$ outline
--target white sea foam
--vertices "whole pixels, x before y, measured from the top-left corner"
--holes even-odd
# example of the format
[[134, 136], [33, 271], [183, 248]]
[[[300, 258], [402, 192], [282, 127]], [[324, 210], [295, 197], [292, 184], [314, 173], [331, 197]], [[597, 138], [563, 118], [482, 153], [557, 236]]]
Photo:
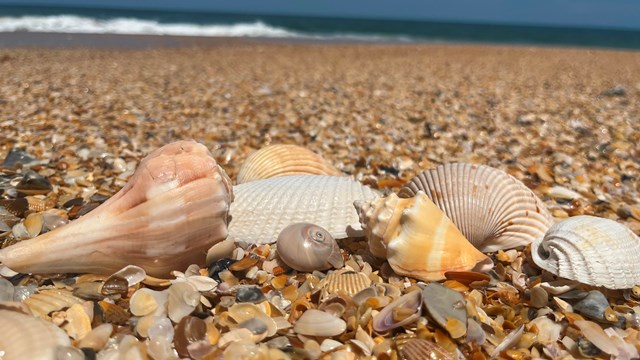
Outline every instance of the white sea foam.
[[368, 34], [316, 34], [302, 33], [279, 27], [272, 26], [260, 21], [231, 24], [224, 25], [218, 24], [164, 23], [151, 20], [123, 17], [107, 19], [98, 19], [89, 17], [73, 15], [53, 15], [45, 16], [0, 17], [0, 32], [16, 32], [20, 31], [35, 32], [80, 33], [102, 34], [161, 35], [203, 36], [220, 37], [257, 37], [280, 38], [299, 38], [321, 40], [393, 41], [411, 41], [409, 37], [397, 36], [387, 36]]
[[271, 26], [259, 21], [251, 23], [240, 23], [228, 25], [203, 25], [183, 23], [160, 23], [155, 21], [129, 18], [98, 19], [72, 15], [56, 15], [54, 16], [38, 16], [0, 17], [0, 32], [14, 32], [19, 31], [42, 32], [81, 33], [95, 33], [122, 34], [138, 35], [142, 34], [161, 35], [208, 36], [241, 37], [275, 37], [282, 38], [303, 36], [295, 32]]

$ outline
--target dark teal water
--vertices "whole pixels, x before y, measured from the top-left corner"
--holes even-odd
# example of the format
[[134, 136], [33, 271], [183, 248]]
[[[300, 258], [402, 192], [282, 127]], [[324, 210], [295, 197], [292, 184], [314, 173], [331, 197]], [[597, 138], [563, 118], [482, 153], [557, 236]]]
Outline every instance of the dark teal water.
[[[258, 15], [128, 10], [70, 8], [66, 7], [32, 7], [0, 6], [0, 31], [23, 31], [74, 32], [112, 33], [115, 26], [119, 26], [115, 31], [126, 34], [129, 30], [123, 27], [130, 26], [134, 33], [171, 33], [171, 24], [181, 24], [182, 35], [242, 36], [279, 37], [278, 32], [270, 32], [271, 29], [286, 30], [286, 37], [332, 40], [338, 39], [393, 42], [397, 41], [412, 42], [469, 42], [507, 44], [523, 44], [640, 49], [640, 31], [635, 30], [508, 25], [382, 20]], [[50, 20], [59, 15], [74, 15], [57, 28], [54, 20], [44, 30], [38, 21]], [[225, 31], [226, 27], [230, 29], [237, 24], [259, 24], [248, 33]], [[97, 25], [89, 30], [74, 30], [74, 20], [82, 27], [81, 20], [93, 20]], [[125, 25], [108, 25], [109, 21], [124, 18], [141, 21], [140, 25], [131, 20]], [[212, 25], [218, 26], [211, 35], [207, 32]], [[38, 18], [24, 18], [25, 15]]]

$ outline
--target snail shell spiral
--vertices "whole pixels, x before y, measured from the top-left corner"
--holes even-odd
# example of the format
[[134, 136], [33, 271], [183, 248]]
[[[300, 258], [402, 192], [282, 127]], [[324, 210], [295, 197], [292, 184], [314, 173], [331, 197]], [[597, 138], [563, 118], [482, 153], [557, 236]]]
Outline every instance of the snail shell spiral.
[[308, 223], [296, 223], [290, 225], [283, 229], [278, 237], [277, 244], [278, 253], [283, 261], [290, 267], [299, 271], [307, 272], [311, 272], [315, 270], [326, 270], [332, 267], [339, 268], [343, 266], [343, 261], [338, 244], [327, 230], [317, 225]]

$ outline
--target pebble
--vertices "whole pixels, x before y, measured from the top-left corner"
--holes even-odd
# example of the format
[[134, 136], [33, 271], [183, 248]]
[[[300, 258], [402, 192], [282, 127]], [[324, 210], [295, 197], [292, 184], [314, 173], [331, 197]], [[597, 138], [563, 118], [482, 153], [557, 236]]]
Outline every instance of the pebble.
[[0, 277], [0, 302], [7, 301], [13, 301], [14, 297], [14, 288], [13, 284], [9, 281], [5, 279]]
[[600, 292], [596, 290], [591, 290], [585, 298], [579, 301], [573, 305], [573, 310], [578, 313], [590, 319], [598, 321], [605, 321], [605, 316], [604, 318], [605, 310], [609, 307], [609, 303], [606, 297]]
[[236, 301], [240, 303], [246, 302], [251, 303], [259, 303], [267, 300], [263, 292], [256, 286], [242, 286], [237, 289]]
[[236, 260], [228, 258], [223, 258], [216, 261], [209, 267], [208, 272], [209, 276], [215, 280], [219, 282], [221, 281], [219, 275], [222, 271], [226, 270], [233, 264], [238, 260]]

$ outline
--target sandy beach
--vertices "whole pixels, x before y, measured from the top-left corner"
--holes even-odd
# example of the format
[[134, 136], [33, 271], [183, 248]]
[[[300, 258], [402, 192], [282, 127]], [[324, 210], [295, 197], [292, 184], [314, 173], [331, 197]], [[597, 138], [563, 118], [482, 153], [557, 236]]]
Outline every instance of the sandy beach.
[[[157, 40], [161, 47], [140, 47], [130, 38], [131, 46], [87, 48], [16, 47], [0, 48], [0, 160], [18, 146], [42, 163], [34, 169], [51, 182], [55, 196], [53, 207], [69, 212], [68, 201], [82, 197], [69, 219], [73, 220], [83, 206], [100, 203], [121, 188], [138, 161], [154, 149], [176, 140], [193, 139], [207, 146], [233, 181], [241, 164], [252, 151], [271, 144], [299, 144], [321, 155], [345, 174], [386, 194], [397, 190], [420, 171], [445, 163], [462, 161], [493, 166], [518, 178], [543, 200], [556, 220], [583, 214], [614, 219], [640, 234], [640, 52], [608, 50], [453, 44], [339, 44], [221, 39], [183, 43], [174, 47], [169, 40]], [[517, 293], [517, 304], [492, 298], [492, 317], [511, 317], [494, 337], [498, 343], [512, 330], [530, 321], [519, 316], [527, 311], [530, 282]], [[495, 344], [473, 348], [451, 339], [429, 324], [427, 338], [436, 339], [445, 349], [461, 351], [466, 357], [488, 357]], [[513, 348], [530, 357], [550, 347], [580, 357], [576, 349], [569, 350], [556, 339], [552, 345], [522, 342]], [[507, 270], [512, 262], [526, 262], [526, 251], [497, 257], [509, 285], [515, 282]], [[639, 298], [613, 291], [608, 296], [612, 304], [638, 309]], [[637, 323], [620, 327], [629, 330], [629, 343], [639, 346]], [[43, 284], [43, 277], [24, 277], [13, 285]], [[17, 241], [9, 230], [0, 236], [4, 247]], [[548, 308], [557, 313], [562, 305], [549, 297]], [[306, 357], [316, 353], [310, 344], [308, 350], [293, 353]], [[391, 336], [370, 333], [376, 344]], [[506, 304], [517, 311], [515, 315], [497, 309]], [[29, 211], [15, 218], [12, 225], [26, 217]], [[481, 289], [487, 302], [492, 290]], [[16, 170], [3, 169], [0, 174], [11, 175]], [[351, 352], [364, 356], [352, 343]], [[99, 36], [82, 40], [101, 41]], [[352, 334], [338, 339], [345, 343]], [[12, 199], [6, 190], [2, 199]], [[536, 284], [549, 278], [537, 277]]]

